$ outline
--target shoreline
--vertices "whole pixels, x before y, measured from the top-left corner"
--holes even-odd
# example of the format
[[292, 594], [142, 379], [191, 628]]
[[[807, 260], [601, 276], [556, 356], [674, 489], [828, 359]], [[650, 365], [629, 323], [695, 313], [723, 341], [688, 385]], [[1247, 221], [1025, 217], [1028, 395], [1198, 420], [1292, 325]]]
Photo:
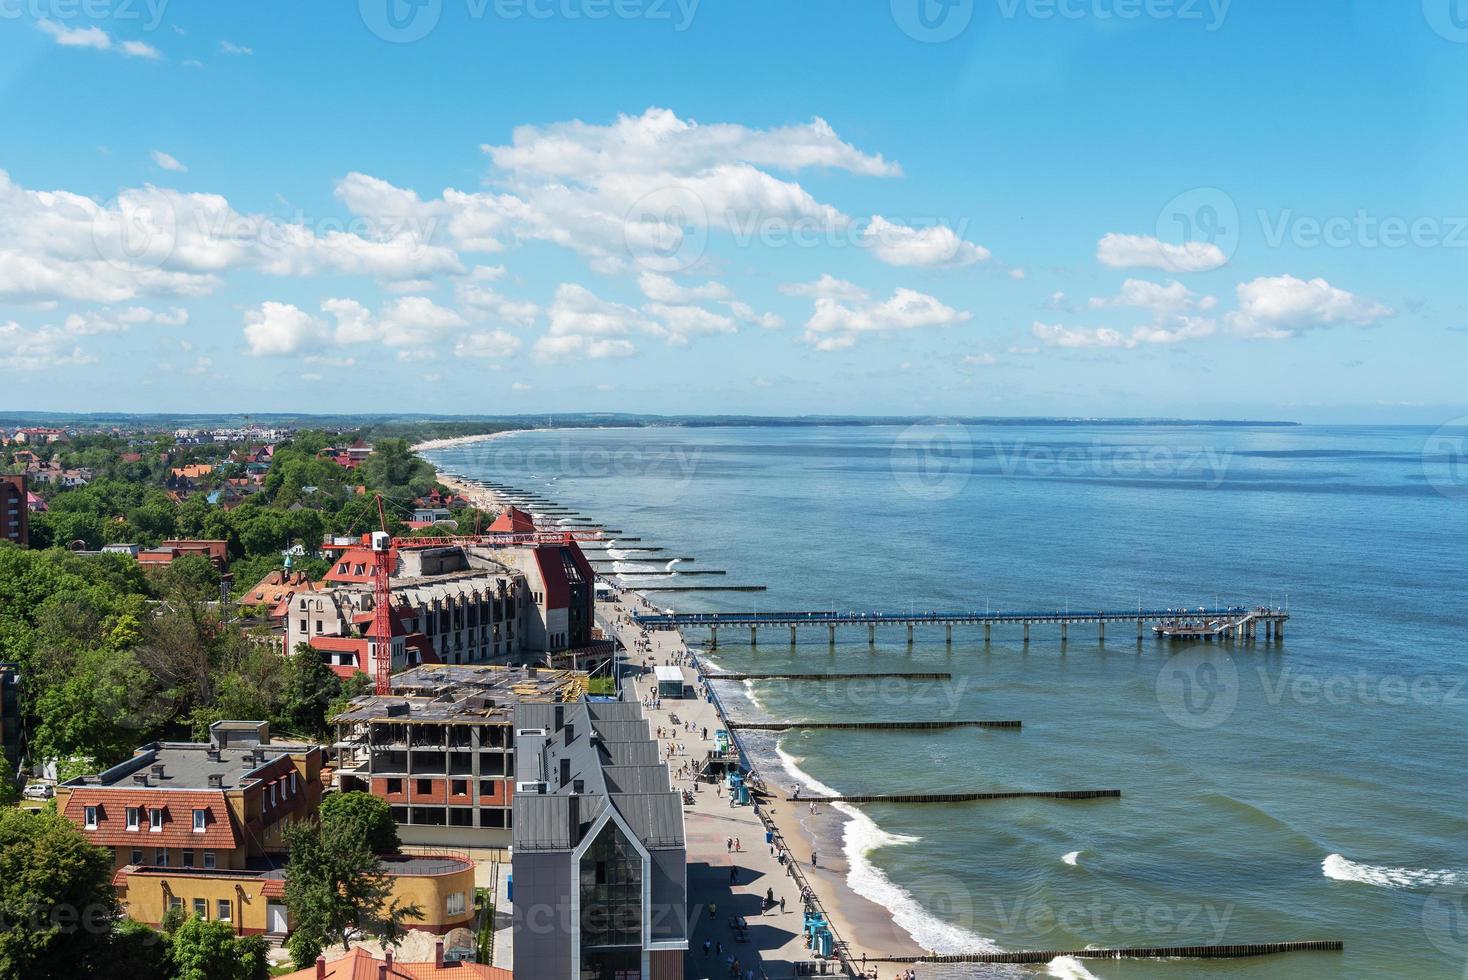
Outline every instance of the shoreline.
[[[835, 931], [845, 942], [853, 962], [859, 966], [863, 956], [922, 955], [930, 952], [906, 929], [895, 922], [897, 911], [859, 892], [851, 883], [852, 869], [848, 853], [848, 837], [859, 816], [819, 802], [819, 794], [809, 800], [817, 804], [816, 813], [809, 812], [807, 801], [789, 803], [771, 798], [762, 808], [780, 835], [798, 854], [805, 872], [831, 918]], [[437, 481], [486, 510], [500, 510], [507, 503], [494, 492], [461, 475], [438, 471]], [[528, 430], [507, 431], [427, 441], [410, 447], [412, 453], [503, 438]], [[753, 757], [741, 746], [741, 753], [768, 787], [785, 786], [794, 775], [788, 771], [764, 772], [753, 766]], [[654, 601], [634, 586], [621, 584], [614, 573], [606, 578], [618, 592], [632, 595], [645, 604], [656, 606]], [[679, 641], [699, 672], [703, 673], [701, 651], [694, 650], [678, 630]], [[728, 721], [725, 705], [716, 696], [713, 706], [720, 717]], [[820, 851], [820, 865], [811, 868], [808, 862], [812, 852]], [[828, 842], [835, 840], [841, 844], [833, 851]]]

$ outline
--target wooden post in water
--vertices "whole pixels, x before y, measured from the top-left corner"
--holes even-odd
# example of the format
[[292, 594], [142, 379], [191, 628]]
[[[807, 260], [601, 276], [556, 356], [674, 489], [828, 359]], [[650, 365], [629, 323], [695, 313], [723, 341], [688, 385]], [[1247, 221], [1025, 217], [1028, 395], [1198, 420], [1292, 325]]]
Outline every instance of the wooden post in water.
[[951, 646], [952, 640], [952, 623], [946, 625], [946, 643]]
[[1098, 643], [1104, 644], [1105, 638], [1105, 620], [1098, 620]]
[[1030, 621], [1026, 620], [1023, 625], [1023, 642], [1027, 645], [1030, 639]]
[[875, 624], [869, 624], [869, 645], [874, 645], [875, 641]]
[[751, 646], [757, 646], [757, 627], [752, 625], [750, 627], [750, 642]]
[[913, 632], [913, 623], [907, 623], [907, 642], [910, 647], [914, 641]]
[[984, 627], [984, 641], [987, 646], [991, 641], [992, 622], [985, 622]]
[[830, 624], [828, 628], [829, 630], [829, 644], [834, 647], [836, 635], [836, 628], [835, 624]]
[[717, 625], [710, 625], [710, 649], [716, 649], [718, 644], [717, 637]]
[[793, 625], [790, 626], [790, 642], [792, 647], [796, 645], [797, 641], [796, 627]]

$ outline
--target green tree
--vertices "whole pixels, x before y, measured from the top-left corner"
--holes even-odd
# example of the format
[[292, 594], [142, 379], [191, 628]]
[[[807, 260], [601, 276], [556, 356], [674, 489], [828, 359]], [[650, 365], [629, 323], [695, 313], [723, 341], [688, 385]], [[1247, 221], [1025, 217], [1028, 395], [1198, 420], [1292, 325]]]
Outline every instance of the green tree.
[[382, 799], [366, 792], [355, 791], [328, 795], [321, 801], [320, 818], [323, 824], [334, 829], [339, 826], [350, 828], [349, 833], [365, 840], [375, 854], [395, 854], [401, 847], [397, 826], [391, 815], [389, 805]]
[[229, 924], [192, 917], [179, 926], [172, 934], [171, 953], [174, 980], [265, 980], [268, 976], [265, 941], [260, 937], [236, 937]]
[[0, 977], [23, 977], [29, 980], [66, 980], [97, 975], [109, 948], [112, 922], [116, 914], [116, 895], [111, 883], [112, 862], [107, 850], [90, 845], [70, 821], [50, 810], [37, 813], [17, 809], [0, 810]]
[[157, 930], [130, 918], [124, 918], [115, 928], [108, 953], [105, 971], [96, 975], [101, 980], [148, 980], [173, 977], [170, 944], [165, 936]]
[[0, 806], [7, 806], [15, 804], [20, 798], [17, 773], [7, 757], [0, 753]]
[[321, 736], [328, 732], [328, 709], [341, 692], [342, 682], [325, 663], [319, 652], [304, 643], [298, 644], [294, 654], [286, 659], [283, 697], [277, 720], [284, 730], [300, 735]]
[[355, 803], [335, 812], [324, 804], [319, 821], [295, 823], [285, 831], [290, 851], [285, 898], [295, 920], [295, 928], [286, 944], [298, 968], [306, 969], [326, 947], [338, 944], [348, 948], [354, 931], [394, 943], [401, 938], [405, 920], [423, 918], [418, 906], [404, 906], [391, 895], [391, 880], [363, 832]]

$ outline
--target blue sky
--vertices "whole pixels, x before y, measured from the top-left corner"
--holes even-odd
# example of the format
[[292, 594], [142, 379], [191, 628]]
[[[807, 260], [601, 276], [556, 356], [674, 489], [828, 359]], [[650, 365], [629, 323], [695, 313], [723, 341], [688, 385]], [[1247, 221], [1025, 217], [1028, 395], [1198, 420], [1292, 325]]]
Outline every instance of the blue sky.
[[1287, 3], [1237, 0], [782, 0], [372, 0], [311, 4], [113, 0], [0, 0], [0, 408], [186, 411], [666, 412], [1137, 415], [1440, 423], [1467, 413], [1468, 309], [1460, 287], [1468, 261], [1465, 118], [1453, 105], [1468, 84], [1468, 11], [1452, 0]]

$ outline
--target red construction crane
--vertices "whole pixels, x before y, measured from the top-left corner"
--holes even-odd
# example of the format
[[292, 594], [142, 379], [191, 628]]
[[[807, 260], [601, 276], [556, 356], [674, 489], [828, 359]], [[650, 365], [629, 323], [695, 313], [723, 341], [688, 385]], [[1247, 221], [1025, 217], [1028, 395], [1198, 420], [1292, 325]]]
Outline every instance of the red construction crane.
[[395, 549], [455, 546], [506, 547], [566, 544], [582, 540], [596, 540], [602, 537], [599, 531], [490, 532], [467, 535], [432, 537], [394, 537], [390, 535], [382, 497], [378, 493], [376, 500], [381, 528], [370, 535], [370, 549], [373, 555], [373, 620], [368, 634], [376, 650], [375, 667], [376, 695], [391, 694], [392, 655], [391, 576]]

